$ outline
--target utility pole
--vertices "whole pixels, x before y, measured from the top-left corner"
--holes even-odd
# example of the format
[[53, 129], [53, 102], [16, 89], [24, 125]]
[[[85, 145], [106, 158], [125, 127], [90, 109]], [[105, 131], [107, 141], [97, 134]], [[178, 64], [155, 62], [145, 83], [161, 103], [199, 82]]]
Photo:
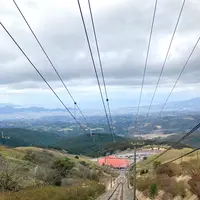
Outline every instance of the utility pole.
[[134, 183], [133, 187], [134, 185], [133, 192], [134, 200], [138, 199], [136, 197], [136, 146], [134, 146]]

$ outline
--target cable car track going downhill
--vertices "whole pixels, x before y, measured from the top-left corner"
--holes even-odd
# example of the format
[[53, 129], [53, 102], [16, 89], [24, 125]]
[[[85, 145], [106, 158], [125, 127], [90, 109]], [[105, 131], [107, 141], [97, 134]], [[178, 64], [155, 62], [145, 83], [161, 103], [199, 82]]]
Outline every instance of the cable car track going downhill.
[[116, 187], [109, 197], [108, 198], [107, 200], [123, 200], [124, 183], [125, 183], [123, 180], [123, 179], [119, 181]]

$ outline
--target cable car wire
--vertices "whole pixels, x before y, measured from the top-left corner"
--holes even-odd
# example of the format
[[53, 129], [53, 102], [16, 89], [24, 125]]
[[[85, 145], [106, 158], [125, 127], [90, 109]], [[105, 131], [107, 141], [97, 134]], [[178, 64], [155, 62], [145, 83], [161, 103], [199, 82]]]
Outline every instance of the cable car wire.
[[139, 98], [139, 100], [136, 113], [136, 118], [135, 123], [137, 126], [138, 116], [138, 115], [140, 107], [141, 100], [144, 84], [145, 78], [147, 66], [149, 54], [151, 42], [153, 30], [155, 18], [157, 7], [157, 0], [155, 2], [155, 4], [154, 9], [152, 22], [151, 27], [149, 38], [147, 50], [146, 56], [144, 69], [143, 74], [143, 76], [141, 88]]
[[175, 34], [177, 30], [178, 25], [182, 14], [183, 9], [185, 5], [185, 1], [187, 0], [183, 0], [183, 1], [180, 12], [179, 13], [178, 18], [176, 23], [175, 28], [172, 35], [169, 46], [168, 47], [166, 55], [161, 69], [157, 83], [152, 97], [148, 110], [146, 116], [146, 120], [147, 118], [150, 110], [156, 94], [158, 87], [158, 86], [160, 82], [161, 77], [163, 73], [163, 71], [165, 67], [167, 60], [167, 59], [169, 55], [170, 50], [174, 39]]
[[36, 67], [32, 62], [30, 59], [23, 50], [17, 42], [13, 37], [2, 23], [1, 21], [0, 24], [5, 31], [15, 44], [22, 53], [26, 58], [28, 61], [39, 75], [49, 88], [60, 102], [71, 116], [84, 132], [87, 136], [88, 135], [85, 129], [77, 120], [70, 110], [69, 109], [60, 98], [54, 90], [50, 85], [48, 82]]
[[98, 42], [95, 26], [93, 15], [92, 9], [91, 6], [90, 0], [88, 0], [88, 4], [90, 13], [90, 17], [91, 19], [92, 25], [95, 41], [98, 57], [99, 62], [102, 76], [104, 88], [105, 93], [106, 97], [107, 106], [110, 118], [111, 126], [113, 132], [114, 132], [113, 123], [113, 121], [111, 113], [110, 105], [109, 101], [108, 94], [106, 86], [106, 82], [105, 81], [103, 68], [101, 58]]
[[110, 133], [111, 133], [113, 141], [114, 141], [114, 135], [112, 131], [112, 130], [108, 116], [108, 115], [105, 104], [102, 91], [100, 84], [100, 83], [97, 71], [96, 65], [95, 63], [93, 54], [89, 38], [85, 22], [83, 15], [82, 9], [80, 3], [80, 2], [81, 1], [77, 0], [78, 5], [81, 18], [85, 34], [87, 42], [89, 49], [90, 54], [92, 62], [92, 63], [94, 70], [98, 85], [99, 89], [102, 102], [106, 117]]
[[183, 155], [169, 161], [160, 165], [161, 167], [161, 165], [165, 165], [180, 159], [195, 152], [199, 150], [200, 148], [197, 148]]
[[[157, 116], [157, 117], [154, 123], [153, 123], [154, 125], [156, 121], [160, 119], [159, 118], [161, 114], [162, 113], [164, 108], [169, 100], [178, 82], [183, 73], [189, 62], [200, 41], [200, 37], [198, 37], [198, 38], [187, 59], [180, 72], [171, 90], [164, 103], [158, 115]], [[153, 130], [153, 124], [152, 126], [152, 132]]]
[[198, 124], [183, 136], [176, 142], [160, 154], [158, 155], [153, 159], [148, 162], [147, 162], [145, 166], [146, 166], [153, 162], [163, 155], [165, 154], [174, 147], [178, 144], [183, 140], [187, 138], [189, 136], [195, 131], [200, 128], [200, 123], [198, 123]]
[[178, 82], [186, 67], [189, 61], [197, 46], [200, 40], [200, 37], [199, 37], [196, 42], [188, 58], [179, 74], [169, 94], [160, 111], [158, 115], [158, 119], [161, 114], [168, 101], [176, 86]]
[[19, 12], [24, 20], [28, 27], [38, 44], [45, 55], [47, 59], [57, 75], [59, 79], [62, 83], [64, 87], [68, 93], [72, 100], [74, 104], [74, 106], [76, 106], [83, 118], [86, 123], [86, 124], [89, 128], [89, 124], [86, 119], [86, 118], [78, 105], [71, 93], [64, 82], [62, 78], [57, 70], [55, 66], [48, 55], [38, 38], [28, 22], [26, 18], [21, 10], [15, 0], [13, 0], [14, 3]]

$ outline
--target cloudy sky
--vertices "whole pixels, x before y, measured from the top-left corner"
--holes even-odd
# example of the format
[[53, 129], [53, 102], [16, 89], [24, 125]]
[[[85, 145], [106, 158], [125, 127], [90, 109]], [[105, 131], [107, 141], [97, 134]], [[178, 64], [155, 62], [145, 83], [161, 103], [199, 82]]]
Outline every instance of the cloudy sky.
[[[155, 0], [90, 0], [93, 12], [108, 92], [112, 108], [137, 105], [141, 85], [147, 47]], [[19, 6], [47, 52], [52, 61], [74, 97], [82, 108], [102, 108], [100, 96], [80, 16], [77, 0], [15, 0]], [[62, 107], [60, 104], [19, 50], [0, 25], [0, 103], [12, 103], [27, 106], [34, 105], [48, 107]], [[186, 0], [185, 6], [180, 21], [155, 99], [154, 103], [163, 103], [198, 38], [200, 34], [200, 0]], [[148, 104], [152, 96], [169, 44], [183, 0], [158, 0], [157, 10], [144, 86], [141, 105]], [[68, 106], [72, 106], [73, 104], [48, 61], [41, 50], [14, 4], [12, 0], [0, 1], [0, 20], [24, 50], [38, 69]], [[183, 74], [170, 100], [182, 100], [200, 96], [200, 44], [199, 44]], [[101, 83], [100, 70], [95, 47], [87, 0], [80, 0], [87, 26]]]

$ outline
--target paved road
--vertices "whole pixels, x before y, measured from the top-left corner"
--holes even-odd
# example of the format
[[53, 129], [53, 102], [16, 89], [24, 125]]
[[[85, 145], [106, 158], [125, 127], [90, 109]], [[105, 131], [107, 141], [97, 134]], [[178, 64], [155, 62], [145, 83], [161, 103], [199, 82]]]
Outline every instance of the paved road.
[[132, 190], [128, 189], [127, 179], [124, 174], [122, 174], [117, 178], [116, 183], [112, 188], [113, 189], [108, 190], [108, 191], [96, 199], [97, 200], [131, 200], [133, 199], [133, 195]]

